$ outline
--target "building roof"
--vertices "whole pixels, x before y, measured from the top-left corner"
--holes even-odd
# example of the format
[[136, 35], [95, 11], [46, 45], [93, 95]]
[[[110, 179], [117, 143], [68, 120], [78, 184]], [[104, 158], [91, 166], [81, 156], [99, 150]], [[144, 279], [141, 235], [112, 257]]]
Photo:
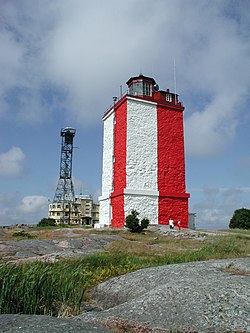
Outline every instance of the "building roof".
[[129, 86], [133, 81], [137, 79], [141, 79], [147, 81], [151, 81], [151, 82], [154, 86], [156, 83], [154, 79], [150, 77], [145, 76], [142, 74], [141, 74], [138, 76], [132, 77], [125, 83]]

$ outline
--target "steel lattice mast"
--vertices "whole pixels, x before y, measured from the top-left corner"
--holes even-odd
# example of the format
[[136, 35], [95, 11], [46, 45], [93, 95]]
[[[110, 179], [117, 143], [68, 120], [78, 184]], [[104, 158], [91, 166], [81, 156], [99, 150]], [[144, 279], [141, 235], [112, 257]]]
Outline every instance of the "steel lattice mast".
[[70, 127], [66, 127], [61, 130], [61, 135], [62, 139], [61, 148], [60, 172], [60, 176], [55, 194], [53, 202], [71, 203], [75, 200], [74, 189], [72, 179], [72, 167], [73, 145], [73, 139], [75, 135], [76, 130]]

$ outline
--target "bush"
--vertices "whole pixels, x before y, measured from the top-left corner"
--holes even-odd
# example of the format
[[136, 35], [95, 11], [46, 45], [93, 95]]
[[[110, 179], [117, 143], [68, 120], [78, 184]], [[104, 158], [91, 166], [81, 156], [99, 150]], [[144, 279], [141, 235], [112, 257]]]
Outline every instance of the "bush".
[[54, 220], [49, 218], [43, 218], [43, 220], [42, 218], [38, 224], [38, 226], [43, 226], [41, 227], [46, 226], [55, 226], [56, 224]]
[[229, 228], [249, 229], [250, 229], [250, 209], [242, 208], [240, 209], [235, 210], [233, 216], [230, 221]]
[[145, 229], [147, 228], [149, 224], [149, 220], [146, 218], [144, 218], [140, 221], [138, 217], [139, 214], [136, 210], [132, 210], [131, 214], [126, 217], [126, 222], [125, 227], [129, 229], [132, 232], [140, 233]]
[[31, 239], [36, 237], [24, 231], [19, 231], [21, 232], [15, 232], [11, 235], [14, 237], [21, 238]]

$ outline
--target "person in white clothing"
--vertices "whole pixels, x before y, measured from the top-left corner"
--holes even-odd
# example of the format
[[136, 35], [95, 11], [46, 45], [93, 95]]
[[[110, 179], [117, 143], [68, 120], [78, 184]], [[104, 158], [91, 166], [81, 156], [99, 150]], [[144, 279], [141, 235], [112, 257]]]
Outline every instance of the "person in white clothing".
[[170, 230], [173, 230], [174, 228], [174, 222], [172, 218], [170, 218], [169, 221]]

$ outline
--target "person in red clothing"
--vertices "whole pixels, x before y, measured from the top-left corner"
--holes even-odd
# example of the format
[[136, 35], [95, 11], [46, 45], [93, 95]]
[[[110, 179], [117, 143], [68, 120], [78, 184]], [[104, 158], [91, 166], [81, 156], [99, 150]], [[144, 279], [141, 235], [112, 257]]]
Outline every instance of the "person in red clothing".
[[181, 229], [181, 224], [180, 220], [178, 220], [177, 225], [179, 232]]

